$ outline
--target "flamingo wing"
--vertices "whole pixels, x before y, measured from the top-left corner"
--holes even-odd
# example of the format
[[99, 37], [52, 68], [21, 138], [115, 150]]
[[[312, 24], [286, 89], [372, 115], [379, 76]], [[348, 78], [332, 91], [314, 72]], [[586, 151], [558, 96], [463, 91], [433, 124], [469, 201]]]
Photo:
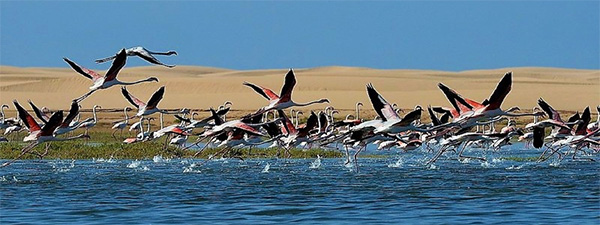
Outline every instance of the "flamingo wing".
[[281, 95], [282, 100], [287, 101], [291, 100], [291, 96], [293, 91], [293, 89], [296, 83], [295, 75], [292, 69], [290, 69], [286, 75], [284, 80], [284, 84], [281, 90], [280, 97]]
[[421, 115], [421, 109], [417, 109], [410, 112], [403, 117], [400, 122], [395, 124], [395, 126], [407, 126], [414, 121], [420, 119]]
[[224, 121], [222, 119], [213, 108], [210, 108], [211, 114], [211, 118], [214, 119], [215, 125], [220, 125], [224, 123]]
[[367, 92], [374, 109], [383, 121], [386, 121], [392, 119], [399, 119], [398, 115], [393, 108], [375, 89], [371, 83], [370, 82], [367, 86]]
[[468, 103], [463, 97], [454, 90], [442, 83], [438, 83], [438, 87], [444, 94], [448, 100], [453, 106], [459, 115], [467, 111], [471, 111], [474, 107]]
[[117, 52], [116, 57], [111, 66], [107, 72], [105, 76], [105, 81], [107, 81], [114, 80], [121, 69], [125, 66], [126, 62], [126, 58], [127, 56], [124, 48], [118, 54]]
[[578, 125], [575, 132], [576, 135], [585, 135], [587, 131], [587, 126], [591, 120], [591, 113], [589, 107], [590, 106], [586, 107], [580, 118], [581, 120], [581, 121]]
[[76, 116], [79, 112], [79, 107], [76, 101], [72, 101], [71, 107], [70, 108], [69, 113], [60, 126], [61, 127], [68, 127], [71, 122]]
[[33, 110], [35, 114], [44, 124], [47, 123], [49, 118], [30, 100], [28, 100], [28, 102]]
[[488, 109], [495, 109], [500, 108], [505, 98], [510, 92], [512, 88], [512, 71], [508, 71], [503, 77], [497, 85], [495, 89], [491, 95], [488, 99], [489, 105], [488, 104]]
[[148, 102], [147, 107], [147, 109], [152, 109], [156, 108], [158, 104], [161, 100], [162, 99], [164, 94], [165, 86], [162, 86], [153, 94]]
[[[297, 132], [295, 127], [291, 122], [287, 116], [282, 110], [278, 110], [278, 115], [279, 113], [280, 118], [282, 118], [283, 128], [285, 129], [282, 129], [282, 133], [287, 134], [292, 134]], [[286, 132], [283, 132], [284, 131]]]
[[14, 99], [13, 104], [14, 104], [16, 109], [17, 109], [19, 118], [24, 122], [25, 126], [29, 129], [30, 133], [41, 130], [41, 128], [39, 125], [31, 115], [15, 100]]
[[123, 86], [121, 89], [123, 96], [133, 105], [137, 108], [145, 107], [146, 105], [147, 104], [143, 102], [134, 96], [129, 93], [126, 88], [126, 87]]
[[41, 135], [44, 136], [52, 136], [57, 127], [59, 127], [63, 120], [63, 112], [61, 109], [53, 114], [52, 115], [48, 121], [41, 129]]
[[428, 106], [427, 109], [433, 125], [435, 126], [443, 124], [441, 122], [434, 113], [434, 112], [431, 106]]
[[550, 118], [554, 120], [562, 122], [562, 119], [560, 118], [560, 114], [551, 106], [544, 100], [541, 98], [539, 99], [538, 100], [538, 104], [542, 110], [544, 110], [549, 117]]
[[163, 65], [165, 65], [153, 56], [147, 51], [145, 49], [141, 49], [141, 50], [136, 49], [136, 51], [134, 51], [134, 54], [139, 57], [153, 64]]
[[302, 128], [299, 129], [299, 133], [303, 135], [302, 136], [308, 135], [308, 133], [318, 125], [318, 116], [312, 111], [311, 110], [311, 114], [307, 120], [306, 125]]
[[245, 123], [241, 122], [234, 124], [234, 127], [242, 130], [249, 133], [260, 136], [263, 136], [263, 134], [261, 133], [256, 129], [252, 127]]
[[267, 88], [262, 87], [248, 82], [244, 82], [243, 85], [250, 87], [256, 92], [264, 97], [268, 100], [270, 101], [272, 100], [279, 99], [279, 96], [276, 94], [271, 90]]
[[92, 70], [82, 67], [67, 58], [63, 58], [63, 60], [69, 64], [71, 68], [80, 74], [89, 79], [90, 79], [95, 82], [97, 80], [101, 78], [102, 78], [102, 76], [96, 72]]

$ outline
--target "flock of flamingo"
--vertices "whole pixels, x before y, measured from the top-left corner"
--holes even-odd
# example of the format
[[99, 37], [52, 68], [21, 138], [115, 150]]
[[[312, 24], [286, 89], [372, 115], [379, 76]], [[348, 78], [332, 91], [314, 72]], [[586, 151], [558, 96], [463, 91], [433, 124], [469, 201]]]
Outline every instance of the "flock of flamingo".
[[[152, 52], [140, 46], [128, 49], [121, 49], [116, 55], [94, 61], [100, 63], [112, 61], [112, 65], [103, 76], [66, 58], [63, 59], [74, 71], [91, 80], [93, 84], [88, 92], [71, 102], [70, 109], [66, 117], [60, 109], [49, 115], [48, 108], [39, 109], [32, 101], [28, 101], [37, 119], [21, 106], [17, 100], [12, 101], [18, 113], [18, 118], [6, 118], [3, 110], [10, 107], [4, 103], [1, 107], [0, 129], [4, 129], [4, 135], [26, 130], [28, 134], [22, 141], [31, 143], [22, 149], [18, 157], [1, 165], [5, 167], [28, 153], [37, 155], [41, 158], [47, 154], [50, 142], [89, 138], [88, 131], [98, 123], [96, 109], [102, 107], [95, 105], [92, 109], [94, 117], [80, 121], [79, 114], [80, 107], [79, 103], [97, 91], [120, 85], [123, 96], [138, 111], [132, 118], [127, 115], [130, 106], [124, 108], [125, 119], [114, 122], [112, 137], [117, 138], [114, 133], [127, 129], [138, 132], [136, 137], [122, 139], [125, 144], [153, 141], [165, 135], [165, 149], [169, 143], [185, 149], [204, 143], [198, 154], [210, 147], [223, 148], [213, 156], [224, 156], [233, 148], [258, 146], [268, 144], [281, 150], [289, 157], [289, 149], [295, 147], [315, 147], [337, 149], [343, 148], [346, 155], [346, 164], [353, 162], [357, 167], [357, 156], [370, 144], [376, 144], [378, 149], [396, 149], [406, 151], [422, 148], [432, 155], [425, 164], [431, 164], [450, 151], [457, 155], [459, 160], [467, 159], [486, 160], [485, 158], [463, 155], [465, 148], [476, 148], [498, 150], [511, 143], [511, 139], [515, 137], [536, 148], [545, 148], [538, 160], [543, 161], [555, 155], [561, 160], [570, 154], [574, 160], [594, 160], [587, 156], [600, 152], [600, 106], [596, 107], [599, 115], [595, 122], [591, 122], [591, 114], [589, 106], [564, 121], [558, 111], [542, 98], [538, 99], [538, 106], [530, 113], [516, 113], [520, 107], [513, 107], [507, 110], [501, 108], [503, 101], [511, 91], [513, 73], [508, 72], [502, 77], [490, 96], [481, 102], [464, 97], [451, 88], [441, 83], [437, 85], [453, 107], [427, 107], [427, 112], [432, 122], [427, 124], [421, 123], [422, 107], [418, 106], [403, 116], [395, 104], [391, 104], [370, 84], [366, 84], [366, 91], [377, 116], [369, 121], [360, 117], [360, 102], [356, 104], [356, 114], [346, 116], [344, 120], [335, 121], [334, 114], [340, 113], [330, 105], [317, 113], [311, 111], [305, 124], [299, 124], [298, 116], [303, 113], [292, 108], [288, 115], [284, 110], [290, 108], [330, 102], [325, 98], [305, 103], [297, 103], [292, 100], [292, 94], [296, 81], [294, 72], [291, 68], [285, 76], [284, 83], [279, 95], [269, 88], [247, 82], [243, 83], [268, 101], [268, 105], [238, 119], [228, 120], [226, 116], [232, 104], [228, 101], [216, 109], [210, 108], [211, 116], [200, 120], [194, 118], [195, 114], [186, 109], [176, 112], [159, 109], [158, 105], [165, 92], [165, 86], [160, 87], [145, 103], [127, 90], [126, 86], [147, 82], [159, 82], [155, 76], [133, 82], [124, 82], [117, 79], [118, 72], [126, 65], [127, 56], [137, 56], [150, 63], [171, 68], [175, 65], [165, 65], [152, 55], [177, 55], [176, 51]], [[161, 128], [151, 132], [149, 115], [160, 113]], [[535, 121], [519, 128], [511, 117], [532, 116]], [[181, 123], [164, 126], [163, 114], [173, 114]], [[60, 137], [79, 129], [86, 129], [83, 134], [67, 137]], [[39, 153], [32, 149], [46, 142], [45, 152]], [[494, 124], [505, 120], [508, 125], [497, 131]], [[187, 143], [188, 136], [199, 136], [193, 143]], [[545, 128], [552, 128], [548, 136]], [[0, 141], [9, 141], [4, 136]], [[352, 157], [349, 150], [355, 151]]]

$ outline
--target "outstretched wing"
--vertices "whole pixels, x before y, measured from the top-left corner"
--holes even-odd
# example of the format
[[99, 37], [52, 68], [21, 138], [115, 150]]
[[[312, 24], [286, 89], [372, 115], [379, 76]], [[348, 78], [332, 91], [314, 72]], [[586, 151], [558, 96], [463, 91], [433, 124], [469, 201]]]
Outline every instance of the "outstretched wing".
[[407, 126], [414, 121], [420, 119], [421, 115], [421, 109], [419, 106], [419, 108], [410, 112], [403, 117], [399, 123], [394, 124], [394, 126]]
[[47, 123], [49, 118], [30, 100], [28, 100], [28, 102], [36, 115], [44, 124]]
[[512, 71], [510, 71], [505, 74], [501, 80], [497, 85], [495, 89], [491, 95], [488, 99], [489, 105], [488, 104], [488, 109], [495, 109], [500, 108], [506, 96], [510, 93], [512, 86]]
[[102, 78], [102, 76], [96, 72], [80, 66], [67, 58], [63, 58], [63, 60], [69, 64], [73, 70], [74, 70], [85, 77], [95, 82], [97, 80], [101, 78]]
[[126, 58], [127, 56], [124, 48], [118, 53], [117, 53], [116, 57], [111, 66], [107, 72], [105, 76], [105, 81], [107, 81], [114, 80], [121, 69], [125, 66], [126, 62]]
[[399, 117], [393, 108], [375, 89], [371, 83], [367, 84], [367, 92], [374, 109], [383, 121], [386, 121], [392, 119], [399, 119]]
[[61, 110], [59, 110], [52, 115], [48, 121], [41, 129], [41, 135], [44, 136], [48, 136], [53, 135], [54, 132], [58, 126], [62, 123], [63, 119], [63, 111]]
[[29, 129], [30, 133], [33, 132], [41, 130], [41, 128], [39, 125], [31, 115], [15, 100], [14, 99], [13, 104], [14, 104], [16, 109], [17, 109], [19, 118], [24, 122], [25, 126]]
[[124, 97], [133, 105], [137, 108], [145, 107], [146, 105], [147, 104], [143, 102], [134, 96], [129, 93], [126, 88], [127, 87], [122, 87], [121, 90]]
[[79, 107], [76, 101], [72, 101], [72, 103], [70, 107], [69, 113], [60, 126], [61, 127], [68, 127], [71, 122], [76, 116], [79, 112]]
[[431, 106], [428, 106], [427, 109], [433, 125], [436, 126], [441, 124], [440, 120], [438, 119], [433, 110]]
[[559, 113], [543, 99], [541, 98], [539, 99], [538, 100], [538, 104], [542, 110], [544, 110], [548, 116], [550, 118], [554, 120], [562, 122], [562, 120], [560, 117]]
[[248, 82], [244, 82], [243, 85], [250, 87], [256, 92], [264, 97], [268, 100], [270, 101], [275, 99], [279, 99], [279, 96], [276, 94], [271, 90], [267, 88], [262, 87]]
[[455, 91], [444, 84], [442, 83], [438, 83], [438, 85], [439, 89], [443, 92], [447, 99], [453, 106], [458, 113], [459, 115], [467, 111], [471, 111], [473, 108], [473, 106], [467, 102], [464, 98]]
[[293, 91], [293, 89], [296, 83], [295, 75], [293, 71], [293, 69], [290, 69], [286, 75], [284, 80], [284, 84], [282, 87], [280, 94], [281, 98], [285, 101], [289, 101], [291, 99], [291, 95]]
[[153, 94], [148, 102], [147, 109], [152, 109], [156, 108], [158, 104], [161, 100], [162, 99], [164, 94], [165, 86], [162, 86]]

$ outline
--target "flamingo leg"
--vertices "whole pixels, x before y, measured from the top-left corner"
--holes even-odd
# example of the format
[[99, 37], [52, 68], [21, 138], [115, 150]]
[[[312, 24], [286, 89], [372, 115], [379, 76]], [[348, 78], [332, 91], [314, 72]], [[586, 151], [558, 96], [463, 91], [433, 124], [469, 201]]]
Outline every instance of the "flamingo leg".
[[115, 135], [116, 131], [117, 132], [116, 128], [112, 133], [111, 136], [116, 140], [118, 140]]
[[477, 159], [482, 161], [486, 161], [486, 159], [485, 158], [470, 156], [463, 156], [462, 154], [463, 152], [466, 148], [466, 143], [465, 146], [464, 144], [459, 152], [459, 156], [458, 154], [459, 160], [462, 159], [466, 158], [473, 159]]
[[34, 142], [30, 144], [22, 149], [21, 154], [14, 159], [10, 161], [6, 162], [1, 165], [0, 164], [0, 168], [5, 167], [11, 164], [22, 157], [22, 156], [26, 154], [40, 143], [37, 142]]
[[[208, 146], [210, 142], [214, 141], [214, 138], [211, 138], [202, 149], [201, 149], [196, 153], [192, 156], [195, 157], [205, 150]], [[200, 142], [198, 140], [198, 142], [196, 144]], [[188, 147], [190, 147], [189, 145]]]

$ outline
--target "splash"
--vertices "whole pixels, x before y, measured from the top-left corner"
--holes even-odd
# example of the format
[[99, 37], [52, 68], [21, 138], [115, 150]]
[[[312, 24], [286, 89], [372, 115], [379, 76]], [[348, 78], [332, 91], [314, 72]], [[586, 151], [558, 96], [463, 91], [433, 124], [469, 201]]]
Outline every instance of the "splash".
[[108, 159], [100, 158], [95, 159], [97, 158], [93, 158], [93, 162], [98, 163], [114, 163], [115, 161], [112, 156]]
[[144, 165], [140, 170], [143, 171], [149, 171], [150, 169], [150, 168]]
[[401, 168], [404, 164], [404, 163], [402, 159], [403, 158], [399, 158], [395, 163], [391, 163], [387, 165], [389, 169], [390, 168]]
[[494, 164], [487, 162], [489, 161], [485, 161], [480, 164], [483, 168], [493, 168], [495, 167]]
[[166, 163], [170, 161], [172, 159], [167, 158], [163, 158], [162, 155], [157, 155], [153, 157], [153, 162], [156, 163]]
[[434, 164], [430, 164], [428, 167], [429, 170], [439, 170], [439, 166], [437, 166]]
[[201, 173], [201, 171], [199, 170], [193, 169], [198, 165], [194, 163], [190, 164], [189, 166], [185, 167], [184, 168], [183, 173]]
[[320, 155], [317, 155], [317, 159], [314, 159], [316, 160], [312, 162], [309, 168], [314, 169], [316, 169], [320, 167], [321, 165], [321, 159]]
[[0, 178], [0, 182], [4, 182], [8, 181], [5, 176], [1, 176]]
[[127, 168], [136, 168], [140, 166], [141, 162], [137, 160], [133, 161], [127, 165]]
[[270, 168], [270, 165], [271, 164], [267, 163], [261, 172], [262, 173], [268, 173]]

